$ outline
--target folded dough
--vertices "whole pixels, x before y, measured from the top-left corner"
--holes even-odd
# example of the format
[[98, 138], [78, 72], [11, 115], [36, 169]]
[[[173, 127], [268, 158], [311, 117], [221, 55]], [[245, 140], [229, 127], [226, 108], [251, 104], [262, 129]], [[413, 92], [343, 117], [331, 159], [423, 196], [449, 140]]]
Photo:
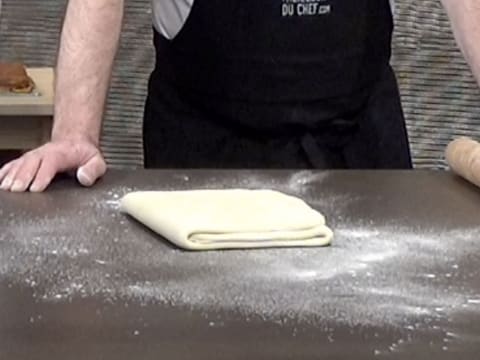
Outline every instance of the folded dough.
[[326, 226], [324, 217], [300, 199], [273, 190], [255, 190], [233, 189], [229, 190], [152, 191], [128, 193], [121, 201], [121, 209], [154, 231], [181, 248], [192, 250], [204, 250], [238, 248], [289, 247], [306, 246], [323, 246], [331, 243], [333, 232]]

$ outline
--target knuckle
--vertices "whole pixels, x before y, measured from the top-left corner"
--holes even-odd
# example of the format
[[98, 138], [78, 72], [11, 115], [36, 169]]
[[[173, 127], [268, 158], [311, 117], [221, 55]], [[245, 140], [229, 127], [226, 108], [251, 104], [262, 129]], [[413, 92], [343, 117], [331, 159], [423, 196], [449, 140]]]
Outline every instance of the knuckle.
[[38, 154], [36, 152], [32, 151], [25, 153], [22, 158], [22, 161], [25, 162], [30, 162], [34, 161], [38, 159]]

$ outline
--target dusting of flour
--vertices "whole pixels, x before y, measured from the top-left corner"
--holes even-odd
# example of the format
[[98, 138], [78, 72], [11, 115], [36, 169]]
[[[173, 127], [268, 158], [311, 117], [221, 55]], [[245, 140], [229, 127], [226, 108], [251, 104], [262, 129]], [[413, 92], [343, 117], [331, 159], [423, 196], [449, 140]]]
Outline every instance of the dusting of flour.
[[[109, 302], [129, 300], [144, 304], [163, 304], [207, 311], [221, 309], [241, 312], [246, 317], [259, 316], [267, 320], [286, 322], [291, 320], [319, 324], [344, 323], [351, 326], [389, 326], [413, 331], [449, 319], [459, 312], [480, 313], [480, 294], [464, 285], [470, 277], [480, 275], [470, 273], [461, 266], [464, 259], [479, 252], [480, 228], [450, 230], [439, 233], [427, 228], [414, 230], [393, 224], [377, 226], [367, 223], [334, 221], [335, 238], [332, 247], [322, 248], [266, 249], [250, 251], [186, 252], [173, 248], [157, 237], [147, 235], [146, 230], [119, 212], [119, 199], [134, 188], [116, 187], [93, 198], [87, 197], [72, 210], [46, 216], [22, 217], [17, 214], [4, 214], [3, 228], [0, 234], [0, 280], [13, 284], [20, 283], [31, 288], [38, 302], [68, 301], [76, 297], [100, 296]], [[297, 196], [308, 196], [310, 184], [321, 182], [324, 176], [301, 171], [283, 182], [259, 177], [240, 178], [232, 187], [257, 188], [274, 188]], [[329, 197], [325, 199], [311, 198], [310, 202], [326, 213], [339, 212], [355, 199]], [[189, 177], [180, 175], [179, 179], [187, 188]], [[445, 331], [445, 336], [455, 337], [456, 333]]]

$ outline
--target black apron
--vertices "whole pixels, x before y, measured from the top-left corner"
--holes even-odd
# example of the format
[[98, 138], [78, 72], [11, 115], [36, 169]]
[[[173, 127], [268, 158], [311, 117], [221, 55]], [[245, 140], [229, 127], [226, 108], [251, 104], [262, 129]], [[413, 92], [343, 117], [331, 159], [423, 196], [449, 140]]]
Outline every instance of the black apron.
[[155, 31], [156, 65], [150, 79], [144, 122], [145, 167], [169, 168], [411, 168], [411, 163], [407, 135], [395, 76], [389, 64], [393, 22], [388, 0], [195, 0], [188, 19], [178, 35], [170, 41]]

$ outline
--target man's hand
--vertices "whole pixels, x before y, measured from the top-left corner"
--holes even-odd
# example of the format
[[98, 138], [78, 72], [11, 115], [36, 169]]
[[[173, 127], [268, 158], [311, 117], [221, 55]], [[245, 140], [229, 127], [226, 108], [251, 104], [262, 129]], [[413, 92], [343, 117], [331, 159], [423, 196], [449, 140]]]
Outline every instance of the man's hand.
[[21, 157], [7, 164], [0, 169], [0, 189], [15, 192], [22, 192], [28, 190], [35, 192], [40, 192], [46, 189], [57, 173], [69, 171], [76, 171], [76, 176], [79, 182], [85, 186], [90, 186], [94, 184], [96, 180], [106, 172], [106, 164], [99, 149], [91, 142], [84, 140], [78, 141], [60, 141], [50, 142], [38, 148], [27, 153]]
[[69, 0], [62, 32], [56, 74], [54, 122], [52, 132], [52, 141], [5, 165], [0, 171], [0, 189], [16, 192], [30, 191], [37, 192], [44, 191], [56, 174], [62, 172], [75, 171], [79, 182], [85, 186], [91, 186], [106, 170], [106, 165], [98, 146], [101, 130], [102, 116], [116, 51], [118, 46], [123, 15], [124, 0]]

